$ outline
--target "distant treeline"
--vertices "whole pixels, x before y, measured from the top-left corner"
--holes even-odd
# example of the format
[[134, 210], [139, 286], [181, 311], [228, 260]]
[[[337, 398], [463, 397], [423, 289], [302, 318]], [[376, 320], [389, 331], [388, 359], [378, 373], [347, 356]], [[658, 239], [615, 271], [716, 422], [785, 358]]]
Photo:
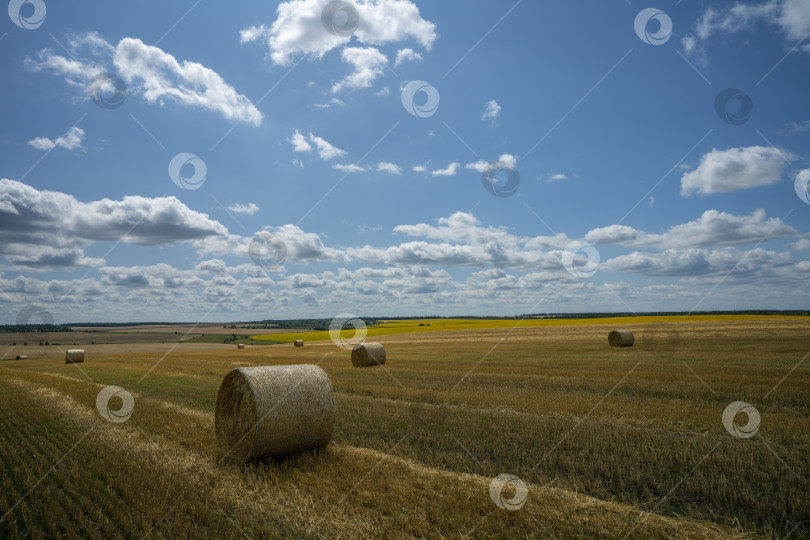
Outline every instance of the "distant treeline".
[[43, 333], [66, 332], [71, 332], [73, 331], [69, 326], [65, 325], [41, 324], [33, 324], [29, 325], [0, 325], [0, 333]]
[[84, 323], [71, 323], [70, 326], [77, 327], [112, 327], [135, 326], [162, 325], [183, 325], [194, 324], [192, 323], [162, 322], [133, 322], [111, 323], [107, 323], [88, 322]]

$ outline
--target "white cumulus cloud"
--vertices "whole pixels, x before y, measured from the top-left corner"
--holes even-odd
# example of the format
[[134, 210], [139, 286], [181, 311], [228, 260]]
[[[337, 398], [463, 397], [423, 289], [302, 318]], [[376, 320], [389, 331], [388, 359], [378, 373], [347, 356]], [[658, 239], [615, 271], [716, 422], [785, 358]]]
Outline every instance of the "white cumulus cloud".
[[[33, 72], [47, 71], [59, 76], [63, 76], [68, 84], [83, 91], [86, 98], [88, 84], [97, 76], [105, 72], [114, 72], [127, 83], [128, 95], [139, 95], [149, 103], [163, 104], [169, 102], [215, 111], [230, 120], [244, 121], [256, 126], [261, 124], [263, 115], [248, 98], [238, 92], [213, 70], [199, 63], [190, 61], [179, 61], [172, 55], [157, 47], [144, 44], [140, 39], [125, 37], [114, 47], [95, 32], [69, 38], [70, 58], [58, 55], [48, 48], [43, 49], [36, 54], [36, 58], [26, 58], [24, 65]], [[82, 57], [84, 53], [90, 54], [90, 58]]]
[[228, 236], [228, 231], [223, 225], [204, 214], [191, 210], [175, 197], [150, 198], [138, 196], [127, 196], [120, 200], [103, 199], [85, 203], [68, 194], [54, 191], [40, 190], [15, 180], [0, 179], [0, 236], [4, 239], [0, 246], [0, 254], [14, 264], [32, 267], [51, 267], [92, 266], [104, 261], [85, 257], [83, 248], [95, 242], [116, 241], [146, 246], [165, 245], [180, 241], [189, 241]]
[[460, 162], [451, 162], [447, 167], [443, 169], [439, 169], [432, 171], [432, 176], [455, 176], [460, 168]]
[[310, 132], [308, 136], [302, 134], [297, 129], [288, 141], [292, 144], [294, 152], [309, 152], [313, 150], [314, 145], [320, 158], [324, 160], [328, 160], [345, 155], [345, 151], [336, 147], [321, 137], [317, 136]]
[[355, 164], [335, 164], [332, 168], [348, 173], [354, 173], [365, 172], [364, 168]]
[[[810, 3], [805, 0], [768, 0], [763, 2], [753, 3], [736, 2], [722, 7], [712, 6], [707, 8], [695, 24], [693, 33], [685, 35], [682, 39], [682, 45], [686, 53], [696, 57], [705, 63], [706, 59], [705, 44], [715, 35], [729, 34], [747, 31], [751, 31], [757, 22], [765, 22], [778, 30], [791, 48], [804, 39], [810, 31]], [[798, 49], [810, 54], [810, 44], [805, 42], [799, 45]]]
[[490, 119], [495, 119], [499, 117], [501, 109], [501, 106], [494, 100], [490, 100], [487, 104], [484, 112], [481, 119], [483, 120]]
[[685, 173], [681, 179], [681, 195], [686, 196], [696, 193], [703, 195], [730, 192], [770, 185], [780, 181], [787, 160], [792, 156], [788, 153], [775, 148], [758, 146], [752, 146], [722, 150], [714, 149], [702, 157], [699, 165], [695, 170]]
[[389, 60], [378, 49], [371, 47], [367, 48], [347, 47], [342, 50], [342, 59], [353, 66], [354, 71], [344, 79], [333, 85], [331, 92], [336, 93], [346, 88], [354, 89], [370, 87], [375, 79], [379, 76], [383, 74], [384, 67]]
[[85, 131], [77, 127], [72, 127], [69, 131], [62, 136], [55, 139], [51, 139], [44, 137], [37, 137], [27, 142], [28, 145], [40, 150], [50, 150], [57, 147], [68, 150], [81, 149], [83, 140], [85, 135]]
[[379, 162], [377, 166], [377, 172], [383, 172], [397, 175], [401, 175], [402, 169], [397, 165], [393, 163], [389, 162]]
[[259, 210], [259, 207], [255, 203], [249, 202], [248, 204], [236, 203], [228, 206], [227, 209], [237, 214], [252, 215], [256, 214]]
[[395, 67], [399, 66], [403, 63], [407, 61], [422, 61], [423, 59], [422, 55], [416, 52], [410, 48], [404, 48], [397, 51], [395, 62]]
[[289, 0], [278, 5], [276, 19], [269, 27], [261, 25], [242, 30], [240, 34], [242, 42], [264, 40], [268, 45], [272, 62], [278, 65], [290, 65], [293, 55], [301, 53], [319, 58], [331, 50], [341, 47], [353, 39], [363, 45], [381, 45], [413, 39], [426, 49], [430, 49], [437, 36], [434, 24], [422, 18], [416, 5], [408, 0], [358, 0], [352, 3], [358, 14], [359, 23], [352, 36], [338, 36], [327, 31], [322, 22], [321, 15], [326, 2], [322, 0]]
[[585, 239], [592, 244], [615, 244], [633, 247], [654, 247], [663, 249], [676, 248], [713, 247], [760, 243], [765, 240], [772, 240], [796, 235], [797, 231], [777, 218], [767, 218], [764, 209], [758, 209], [750, 215], [735, 215], [716, 210], [707, 210], [696, 220], [674, 226], [662, 234], [647, 233], [625, 225], [612, 225], [591, 230], [585, 235]]
[[174, 101], [185, 105], [199, 107], [219, 112], [227, 119], [243, 121], [257, 126], [261, 124], [263, 116], [247, 97], [236, 92], [234, 88], [226, 83], [218, 73], [196, 62], [186, 61], [180, 62], [173, 56], [156, 47], [144, 44], [139, 38], [123, 38], [116, 47], [114, 63], [118, 73], [130, 87], [138, 92], [150, 103], [162, 103], [166, 101]]

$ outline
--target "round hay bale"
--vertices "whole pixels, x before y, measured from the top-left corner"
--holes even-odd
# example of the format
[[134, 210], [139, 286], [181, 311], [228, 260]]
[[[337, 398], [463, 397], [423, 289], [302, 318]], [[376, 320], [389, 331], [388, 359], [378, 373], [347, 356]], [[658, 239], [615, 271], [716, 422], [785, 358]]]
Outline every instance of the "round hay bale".
[[632, 332], [628, 330], [614, 330], [609, 333], [608, 339], [610, 346], [619, 347], [629, 347], [633, 345], [634, 341], [634, 337]]
[[75, 363], [84, 363], [85, 354], [84, 350], [66, 350], [65, 362], [66, 364]]
[[295, 340], [294, 342], [294, 346], [297, 347], [303, 347], [304, 345], [304, 341], [302, 340]]
[[385, 364], [386, 358], [386, 351], [381, 343], [372, 342], [370, 343], [362, 343], [354, 346], [351, 355], [352, 365], [355, 367], [366, 367]]
[[27, 359], [29, 358], [25, 355], [21, 355], [17, 356], [17, 359]]
[[245, 345], [240, 343], [241, 344], [237, 344], [238, 349], [244, 349], [245, 347]]
[[231, 460], [244, 462], [326, 446], [331, 438], [335, 425], [336, 411], [332, 388], [328, 375], [316, 365], [290, 365], [235, 368], [226, 375], [220, 387], [215, 409], [215, 426], [219, 446], [224, 456]]

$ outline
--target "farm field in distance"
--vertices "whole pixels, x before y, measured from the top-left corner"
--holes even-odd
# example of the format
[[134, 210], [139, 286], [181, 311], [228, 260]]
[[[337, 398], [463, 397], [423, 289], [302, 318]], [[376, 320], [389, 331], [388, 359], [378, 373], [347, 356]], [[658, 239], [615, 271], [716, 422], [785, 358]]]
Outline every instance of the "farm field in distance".
[[[605, 324], [625, 325], [629, 324], [652, 323], [709, 322], [786, 319], [802, 317], [761, 315], [721, 315], [708, 314], [687, 316], [677, 315], [591, 318], [554, 319], [548, 318], [492, 319], [407, 319], [399, 320], [395, 319], [385, 320], [364, 330], [369, 337], [407, 333], [498, 328], [533, 327], [548, 327], [580, 325]], [[299, 339], [305, 341], [319, 341], [331, 339], [329, 331], [312, 331], [304, 336], [293, 332], [278, 331], [267, 335], [253, 335], [251, 339], [288, 343]], [[341, 335], [350, 339], [354, 336], [355, 330], [353, 326], [345, 324]]]
[[[140, 350], [148, 345], [109, 344], [107, 349], [87, 349], [86, 363], [69, 365], [54, 357], [0, 362], [0, 428], [5, 437], [0, 449], [0, 537], [303, 538], [411, 537], [809, 538], [810, 530], [810, 318], [727, 317], [708, 320], [586, 319], [570, 325], [542, 319], [481, 321], [453, 322], [438, 328], [432, 320], [391, 321], [368, 329], [368, 336], [384, 344], [389, 358], [384, 366], [355, 370], [346, 351], [318, 332], [297, 335], [307, 346], [267, 345], [178, 344], [172, 352]], [[233, 367], [313, 363], [327, 371], [336, 395], [337, 422], [332, 440], [323, 450], [243, 465], [221, 461], [214, 430], [214, 406], [221, 379]], [[119, 385], [135, 397], [134, 413], [125, 423], [108, 422], [96, 411], [96, 396], [106, 385]], [[524, 506], [515, 512], [497, 508], [489, 494], [491, 480], [504, 472], [519, 477], [529, 488]], [[722, 425], [723, 410], [735, 400], [753, 404], [762, 418], [753, 438], [734, 438]], [[633, 330], [637, 342], [631, 348], [610, 348], [606, 334], [616, 327]], [[378, 330], [399, 330], [403, 333], [374, 334]]]

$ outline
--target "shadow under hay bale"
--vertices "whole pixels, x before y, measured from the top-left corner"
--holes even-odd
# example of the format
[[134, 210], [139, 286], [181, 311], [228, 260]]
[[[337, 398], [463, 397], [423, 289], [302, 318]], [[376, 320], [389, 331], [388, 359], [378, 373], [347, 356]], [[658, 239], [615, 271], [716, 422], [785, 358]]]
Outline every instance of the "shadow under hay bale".
[[83, 363], [85, 358], [85, 354], [84, 350], [66, 350], [65, 361], [66, 364], [77, 363]]
[[381, 343], [372, 342], [370, 343], [362, 343], [354, 346], [351, 355], [351, 359], [353, 367], [368, 367], [376, 365], [383, 365], [386, 361], [386, 351]]
[[295, 340], [294, 342], [294, 346], [297, 347], [303, 347], [304, 345], [304, 341], [302, 340]]
[[614, 330], [609, 333], [608, 339], [610, 346], [619, 347], [631, 347], [634, 342], [634, 337], [632, 332], [628, 330]]
[[336, 420], [335, 405], [332, 388], [328, 375], [320, 368], [314, 365], [295, 365], [291, 366], [269, 366], [238, 368], [229, 372], [221, 384], [216, 404], [215, 421], [217, 439], [223, 456], [229, 460], [243, 462], [278, 456], [326, 446], [331, 438]]

